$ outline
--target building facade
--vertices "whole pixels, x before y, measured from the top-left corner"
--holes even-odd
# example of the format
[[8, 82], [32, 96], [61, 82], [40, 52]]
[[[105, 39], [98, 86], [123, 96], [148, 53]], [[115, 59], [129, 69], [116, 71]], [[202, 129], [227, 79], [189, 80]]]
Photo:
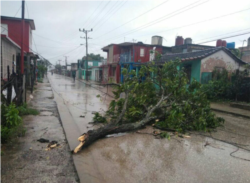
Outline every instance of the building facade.
[[128, 42], [123, 43], [119, 44], [111, 44], [101, 49], [107, 53], [107, 64], [103, 65], [102, 68], [102, 82], [104, 83], [111, 82], [118, 83], [123, 81], [123, 76], [121, 73], [122, 68], [126, 67], [130, 70], [131, 70], [135, 69], [134, 64], [137, 63], [142, 63], [142, 64], [155, 59], [155, 57], [156, 53], [161, 54], [163, 54], [170, 51], [170, 49], [171, 48], [162, 46], [162, 37], [158, 36], [153, 36], [152, 39], [151, 44], [145, 44], [141, 42], [134, 43]]
[[[1, 30], [2, 28], [4, 32], [3, 33], [13, 40], [13, 41], [21, 47], [21, 20], [23, 19], [13, 17], [1, 16]], [[36, 29], [35, 28], [34, 20], [30, 19], [25, 19], [24, 36], [23, 43], [24, 41], [24, 53], [25, 51], [27, 53], [32, 52], [32, 31]]]
[[250, 63], [250, 36], [247, 41], [247, 46], [245, 47], [240, 47], [239, 49], [242, 54], [242, 60], [248, 63]]
[[17, 60], [20, 55], [21, 50], [19, 45], [18, 45], [6, 35], [1, 35], [1, 78], [3, 79], [7, 79], [8, 75], [7, 70], [8, 65], [9, 67], [10, 74], [12, 74], [13, 71], [16, 72], [16, 66]]
[[230, 73], [234, 72], [239, 69], [240, 70], [245, 70], [244, 66], [246, 63], [237, 57], [228, 49], [224, 47], [215, 47], [217, 48], [208, 49], [201, 51], [187, 53], [183, 53], [168, 55], [163, 55], [161, 59], [157, 64], [162, 64], [169, 61], [177, 59], [180, 59], [182, 63], [181, 67], [184, 67], [190, 82], [194, 79], [202, 83], [206, 83], [212, 78], [212, 74], [213, 70], [217, 69], [220, 70], [225, 69]]

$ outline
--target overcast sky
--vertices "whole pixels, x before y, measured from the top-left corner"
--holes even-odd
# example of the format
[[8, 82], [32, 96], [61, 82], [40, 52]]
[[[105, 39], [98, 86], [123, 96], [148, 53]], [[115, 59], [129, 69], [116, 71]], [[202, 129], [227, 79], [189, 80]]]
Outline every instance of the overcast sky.
[[[110, 43], [117, 43], [139, 41], [149, 44], [151, 43], [151, 36], [156, 35], [163, 36], [163, 46], [174, 46], [176, 36], [191, 37], [194, 43], [200, 43], [239, 34], [248, 33], [248, 34], [236, 37], [226, 39], [227, 42], [235, 42], [237, 47], [242, 46], [242, 41], [247, 40], [250, 35], [250, 0], [244, 0], [162, 0], [136, 1], [126, 0], [124, 1], [26, 1], [25, 18], [33, 19], [35, 23], [36, 28], [33, 32], [33, 42], [32, 49], [40, 54], [54, 64], [59, 60], [65, 60], [64, 56], [68, 56], [68, 62], [75, 62], [80, 58], [86, 54], [85, 49], [85, 45], [81, 46], [79, 44], [85, 44], [85, 39], [81, 39], [80, 36], [84, 36], [83, 32], [79, 32], [79, 28], [84, 28], [88, 30], [93, 28], [93, 32], [90, 32], [88, 36], [93, 38], [89, 40], [89, 53], [100, 54], [106, 58], [107, 54], [100, 49]], [[1, 15], [15, 17], [21, 17], [21, 0], [19, 1], [1, 1]], [[214, 46], [215, 42], [203, 43]]]

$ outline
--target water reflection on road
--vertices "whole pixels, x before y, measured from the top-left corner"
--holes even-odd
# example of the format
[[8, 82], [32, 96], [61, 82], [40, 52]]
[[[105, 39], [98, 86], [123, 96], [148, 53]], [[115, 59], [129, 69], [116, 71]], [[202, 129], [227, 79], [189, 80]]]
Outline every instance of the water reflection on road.
[[[231, 157], [229, 154], [237, 149], [235, 146], [207, 137], [192, 134], [190, 138], [183, 138], [175, 137], [170, 140], [164, 139], [155, 139], [153, 135], [132, 133], [121, 136], [102, 139], [80, 152], [76, 157], [77, 161], [81, 163], [81, 172], [87, 182], [127, 183], [148, 182], [154, 182], [164, 183], [168, 182], [175, 183], [196, 183], [207, 182], [211, 183], [246, 182], [250, 182], [250, 162]], [[93, 111], [99, 111], [106, 110], [112, 98], [105, 95], [97, 89], [104, 91], [101, 87], [95, 85], [96, 89], [85, 84], [79, 81], [72, 82], [72, 78], [55, 75], [50, 78], [53, 88], [63, 99], [74, 119], [72, 123], [76, 123], [82, 133], [93, 127], [87, 123], [92, 121]], [[249, 119], [240, 118], [223, 114], [218, 114], [226, 119], [225, 128], [234, 129], [234, 133], [228, 133], [219, 131], [212, 134], [215, 137], [232, 142], [243, 143], [245, 148], [250, 148], [250, 124]], [[250, 159], [250, 153], [241, 149], [235, 156]], [[153, 130], [150, 126], [140, 132], [152, 133]], [[95, 95], [102, 95], [102, 101]], [[80, 115], [84, 115], [81, 119]]]

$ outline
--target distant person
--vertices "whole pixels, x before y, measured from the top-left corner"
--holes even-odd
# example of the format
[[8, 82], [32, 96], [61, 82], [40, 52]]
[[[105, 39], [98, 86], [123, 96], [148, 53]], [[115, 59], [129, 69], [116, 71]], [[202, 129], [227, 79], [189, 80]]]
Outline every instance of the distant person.
[[53, 75], [53, 71], [51, 71], [52, 76]]
[[75, 83], [75, 78], [76, 76], [75, 71], [72, 71], [73, 82], [74, 81]]

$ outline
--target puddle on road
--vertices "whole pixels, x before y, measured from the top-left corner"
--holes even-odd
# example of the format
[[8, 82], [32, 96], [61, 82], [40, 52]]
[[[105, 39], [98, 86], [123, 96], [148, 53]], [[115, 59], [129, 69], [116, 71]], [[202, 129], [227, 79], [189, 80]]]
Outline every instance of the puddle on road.
[[114, 137], [118, 137], [123, 136], [129, 133], [118, 133], [116, 134], [106, 135], [106, 138]]
[[40, 116], [50, 116], [54, 113], [47, 111], [42, 111], [44, 112], [40, 112]]
[[60, 84], [57, 86], [71, 86], [75, 85], [75, 83], [73, 84]]

